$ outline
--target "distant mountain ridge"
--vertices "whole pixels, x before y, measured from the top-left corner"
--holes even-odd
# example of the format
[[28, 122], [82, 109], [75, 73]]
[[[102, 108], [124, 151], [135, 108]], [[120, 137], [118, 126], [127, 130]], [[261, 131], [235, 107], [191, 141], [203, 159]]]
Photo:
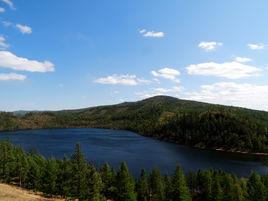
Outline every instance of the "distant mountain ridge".
[[34, 129], [47, 128], [60, 128], [83, 127], [105, 128], [130, 130], [146, 136], [152, 137], [177, 143], [203, 148], [219, 149], [235, 151], [260, 152], [268, 153], [268, 112], [247, 109], [236, 107], [218, 105], [179, 99], [167, 96], [156, 96], [148, 99], [135, 102], [127, 102], [115, 105], [93, 107], [74, 110], [70, 110], [39, 112], [25, 112], [24, 115], [15, 115], [11, 113], [1, 113], [0, 118], [0, 130]]

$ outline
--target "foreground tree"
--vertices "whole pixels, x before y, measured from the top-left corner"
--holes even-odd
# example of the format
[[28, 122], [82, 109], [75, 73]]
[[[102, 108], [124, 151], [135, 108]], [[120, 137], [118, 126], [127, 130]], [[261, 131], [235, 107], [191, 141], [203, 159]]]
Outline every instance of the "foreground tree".
[[130, 174], [128, 169], [126, 163], [122, 163], [120, 167], [119, 171], [116, 178], [117, 194], [117, 201], [136, 201], [135, 184], [134, 180]]
[[212, 193], [212, 172], [210, 170], [207, 170], [203, 171], [198, 171], [197, 176], [197, 192], [198, 192], [196, 196], [199, 199], [197, 200], [208, 201], [211, 199]]
[[44, 171], [45, 162], [46, 160], [42, 156], [35, 154], [30, 154], [28, 160], [28, 162], [29, 168], [27, 172], [26, 187], [35, 191], [42, 191], [42, 175]]
[[250, 177], [248, 181], [248, 186], [247, 184], [249, 200], [252, 201], [268, 201], [266, 200], [267, 196], [267, 190], [261, 180], [261, 179], [260, 175], [259, 175], [254, 172], [253, 172]]
[[192, 200], [187, 183], [185, 179], [185, 177], [182, 169], [178, 166], [176, 169], [175, 173], [172, 178], [172, 189], [171, 193], [172, 195], [171, 200], [174, 201], [190, 201]]
[[212, 195], [210, 200], [213, 201], [223, 201], [223, 197], [224, 197], [222, 188], [220, 184], [220, 178], [218, 176], [214, 177], [214, 178], [212, 186]]
[[103, 193], [107, 199], [114, 199], [115, 197], [116, 190], [115, 185], [115, 173], [113, 169], [107, 163], [103, 165], [100, 170], [100, 173], [104, 187], [103, 188]]
[[114, 170], [107, 164], [101, 167], [99, 172], [86, 161], [82, 153], [79, 145], [76, 145], [75, 151], [71, 159], [65, 158], [61, 160], [51, 158], [46, 159], [35, 152], [26, 153], [20, 148], [14, 146], [7, 142], [0, 142], [0, 182], [10, 183], [27, 188], [34, 191], [40, 191], [50, 196], [59, 195], [69, 200], [90, 201], [102, 201], [110, 199], [116, 201], [220, 201], [268, 201], [268, 175], [261, 175], [254, 172], [247, 178], [238, 178], [234, 175], [222, 171], [208, 170], [201, 170], [196, 173], [189, 173], [186, 179], [182, 170], [179, 166], [171, 177], [167, 175], [163, 177], [158, 169], [154, 169], [148, 178], [145, 171], [143, 169], [136, 183], [130, 173], [126, 164], [122, 164], [116, 174]]
[[57, 191], [56, 192], [57, 182], [57, 175], [59, 171], [58, 168], [58, 164], [56, 160], [52, 158], [53, 159], [49, 159], [46, 161], [43, 175], [42, 184], [44, 193], [45, 193], [50, 196], [55, 195]]
[[153, 201], [164, 201], [166, 198], [165, 187], [164, 180], [159, 170], [159, 169], [154, 168], [150, 176], [150, 200]]
[[11, 180], [12, 167], [11, 166], [14, 159], [13, 156], [13, 148], [11, 144], [7, 142], [3, 141], [5, 142], [1, 142], [0, 147], [0, 181], [7, 183], [9, 183]]
[[79, 200], [86, 200], [87, 195], [88, 197], [87, 182], [87, 173], [88, 169], [87, 168], [87, 164], [82, 153], [81, 148], [79, 144], [76, 144], [74, 153], [72, 157], [71, 156], [72, 168], [71, 172], [72, 170], [71, 176], [72, 174], [71, 187], [72, 185], [71, 193], [72, 191], [71, 196], [74, 197], [79, 198]]
[[137, 188], [136, 186], [137, 196], [137, 200], [140, 201], [148, 201], [149, 199], [149, 190], [147, 178], [147, 175], [144, 169], [141, 172], [140, 177], [137, 182]]
[[89, 185], [88, 187], [89, 191], [89, 195], [87, 199], [87, 200], [94, 201], [104, 201], [105, 199], [102, 193], [102, 190], [104, 186], [102, 182], [100, 174], [94, 168], [91, 170], [90, 177]]
[[59, 171], [57, 179], [57, 194], [60, 195], [65, 198], [67, 197], [71, 197], [72, 195], [72, 164], [71, 160], [68, 159], [64, 157], [64, 159], [59, 161], [58, 160]]
[[20, 147], [15, 149], [15, 173], [18, 178], [19, 186], [22, 187], [24, 186], [27, 178], [28, 170], [29, 167], [28, 166], [27, 156], [26, 155], [22, 148], [21, 149]]

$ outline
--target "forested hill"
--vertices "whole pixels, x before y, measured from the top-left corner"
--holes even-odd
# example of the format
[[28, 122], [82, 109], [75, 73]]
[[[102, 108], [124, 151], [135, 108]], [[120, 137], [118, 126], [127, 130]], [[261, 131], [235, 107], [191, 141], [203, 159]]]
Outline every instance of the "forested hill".
[[164, 96], [158, 96], [136, 102], [128, 102], [116, 105], [95, 107], [76, 110], [68, 110], [53, 112], [31, 112], [24, 115], [16, 115], [12, 113], [0, 113], [0, 130], [32, 129], [45, 128], [91, 127], [100, 128], [124, 129], [134, 131], [143, 135], [157, 138], [173, 142], [202, 148], [221, 149], [235, 151], [262, 152], [268, 153], [268, 112], [251, 110], [242, 108], [217, 105], [185, 100]]

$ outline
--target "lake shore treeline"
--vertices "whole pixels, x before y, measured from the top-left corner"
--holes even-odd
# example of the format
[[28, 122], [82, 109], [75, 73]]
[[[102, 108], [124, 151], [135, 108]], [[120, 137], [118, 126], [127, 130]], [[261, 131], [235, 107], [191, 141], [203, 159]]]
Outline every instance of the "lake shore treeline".
[[21, 148], [13, 145], [6, 141], [0, 141], [0, 181], [4, 183], [14, 184], [24, 188], [45, 193], [48, 196], [59, 196], [71, 200], [76, 199], [94, 201], [103, 201], [108, 199], [118, 201], [217, 201], [267, 201], [268, 197], [268, 175], [261, 175], [254, 172], [247, 178], [238, 178], [234, 175], [222, 171], [210, 170], [202, 170], [185, 174], [180, 166], [177, 166], [172, 175], [163, 175], [157, 168], [148, 173], [142, 170], [139, 178], [134, 178], [129, 171], [126, 163], [122, 163], [118, 170], [112, 169], [109, 164], [105, 164], [98, 169], [86, 161], [84, 157], [79, 144], [76, 145], [73, 155], [69, 158], [65, 158], [61, 160], [52, 158], [47, 159], [38, 154], [34, 151], [26, 152]]
[[210, 104], [192, 101], [182, 100], [176, 98], [164, 96], [158, 96], [136, 102], [132, 102], [109, 106], [102, 106], [75, 110], [71, 110], [43, 112], [30, 112], [0, 113], [0, 131], [9, 131], [31, 129], [58, 128], [102, 128], [128, 130], [138, 133], [142, 135], [179, 144], [200, 148], [245, 153], [256, 153], [260, 155], [266, 155], [268, 152], [268, 112], [252, 110], [242, 108], [217, 105]]

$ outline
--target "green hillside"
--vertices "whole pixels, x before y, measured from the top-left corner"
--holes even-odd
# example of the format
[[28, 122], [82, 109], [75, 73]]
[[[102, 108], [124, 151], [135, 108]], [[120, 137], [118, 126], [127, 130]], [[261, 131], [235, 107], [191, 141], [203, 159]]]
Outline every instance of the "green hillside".
[[100, 128], [125, 129], [137, 132], [143, 135], [157, 138], [173, 142], [202, 148], [221, 149], [235, 151], [264, 152], [268, 152], [268, 112], [245, 109], [236, 107], [230, 107], [185, 100], [164, 96], [157, 96], [137, 102], [128, 102], [116, 105], [95, 107], [76, 110], [68, 110], [53, 112], [31, 112], [22, 116], [9, 113], [1, 113], [0, 118], [0, 130], [32, 129], [43, 128], [93, 127]]

